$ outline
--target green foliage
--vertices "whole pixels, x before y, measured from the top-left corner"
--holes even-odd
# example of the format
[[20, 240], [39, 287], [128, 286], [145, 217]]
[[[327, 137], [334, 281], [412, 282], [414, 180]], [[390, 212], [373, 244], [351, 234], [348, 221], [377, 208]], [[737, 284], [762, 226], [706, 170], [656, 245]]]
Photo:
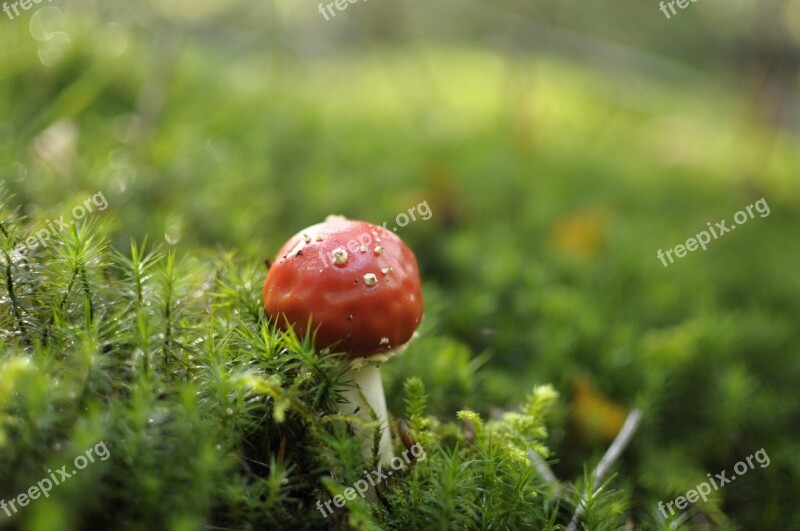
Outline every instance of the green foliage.
[[[375, 465], [361, 454], [361, 445], [348, 426], [357, 419], [337, 413], [345, 362], [336, 354], [315, 351], [308, 339], [300, 341], [294, 331], [281, 332], [263, 319], [259, 301], [260, 272], [238, 263], [231, 254], [198, 260], [131, 242], [128, 254], [110, 249], [103, 228], [96, 223], [80, 224], [52, 236], [48, 244], [21, 255], [16, 245], [37, 226], [22, 226], [4, 209], [5, 291], [2, 322], [5, 333], [0, 363], [0, 498], [11, 499], [39, 481], [50, 467], [53, 471], [102, 440], [109, 447], [110, 458], [94, 463], [12, 517], [11, 524], [28, 530], [46, 529], [55, 520], [64, 528], [102, 527], [191, 529], [208, 526], [243, 529], [277, 528], [291, 521], [293, 528], [423, 529], [558, 528], [552, 502], [542, 501], [542, 486], [526, 456], [529, 447], [547, 456], [545, 416], [556, 395], [551, 387], [537, 387], [520, 409], [484, 423], [477, 413], [465, 410], [448, 419], [428, 416], [429, 396], [421, 377], [408, 378], [403, 385], [408, 423], [424, 454], [376, 488], [379, 503], [357, 499], [326, 518], [314, 505], [342, 493]], [[454, 378], [466, 392], [474, 368], [452, 340], [420, 341], [429, 355], [464, 364]]]
[[[538, 500], [542, 493], [541, 484], [537, 484], [535, 471], [526, 457], [526, 449], [533, 447], [545, 451], [538, 442], [545, 437], [544, 416], [547, 408], [556, 396], [551, 388], [537, 388], [519, 413], [507, 413], [504, 418], [485, 423], [477, 413], [466, 410], [457, 413], [470, 435], [466, 435], [450, 426], [439, 426], [435, 419], [425, 419], [423, 412], [427, 403], [421, 379], [411, 377], [405, 384], [408, 416], [413, 427], [419, 430], [419, 439], [426, 450], [426, 458], [417, 461], [406, 478], [390, 491], [386, 498], [389, 506], [400, 518], [389, 522], [392, 529], [458, 529], [523, 528], [556, 529], [548, 515], [548, 505]], [[425, 427], [437, 426], [438, 430]]]

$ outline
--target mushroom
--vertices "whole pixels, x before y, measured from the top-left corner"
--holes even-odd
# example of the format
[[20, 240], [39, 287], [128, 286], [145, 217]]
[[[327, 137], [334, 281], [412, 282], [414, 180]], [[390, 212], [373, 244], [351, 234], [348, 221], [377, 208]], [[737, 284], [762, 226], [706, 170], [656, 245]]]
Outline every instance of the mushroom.
[[[403, 351], [414, 334], [422, 318], [423, 305], [418, 264], [412, 251], [393, 233], [379, 226], [363, 221], [349, 220], [340, 216], [329, 216], [325, 222], [308, 227], [291, 238], [281, 249], [267, 275], [263, 290], [263, 300], [266, 313], [283, 329], [291, 325], [300, 337], [304, 336], [309, 319], [316, 330], [315, 345], [318, 350], [331, 347], [346, 354], [349, 366], [341, 381], [354, 383], [342, 394], [346, 402], [340, 406], [343, 413], [355, 415], [367, 422], [377, 420], [382, 431], [379, 448], [379, 463], [388, 465], [394, 456], [391, 440], [386, 403], [379, 371], [380, 364]], [[372, 431], [364, 436], [363, 453], [369, 458], [373, 446]]]

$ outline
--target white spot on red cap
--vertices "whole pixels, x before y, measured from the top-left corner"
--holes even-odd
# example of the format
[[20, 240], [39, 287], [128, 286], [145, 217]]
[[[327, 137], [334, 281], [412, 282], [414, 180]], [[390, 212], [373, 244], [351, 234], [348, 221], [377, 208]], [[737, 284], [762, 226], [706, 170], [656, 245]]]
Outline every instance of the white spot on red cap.
[[348, 258], [348, 254], [345, 249], [340, 247], [333, 250], [332, 252], [333, 260], [334, 264], [338, 265], [342, 265], [346, 264]]
[[373, 286], [377, 284], [377, 278], [375, 274], [371, 273], [366, 273], [363, 277], [365, 285], [369, 286]]

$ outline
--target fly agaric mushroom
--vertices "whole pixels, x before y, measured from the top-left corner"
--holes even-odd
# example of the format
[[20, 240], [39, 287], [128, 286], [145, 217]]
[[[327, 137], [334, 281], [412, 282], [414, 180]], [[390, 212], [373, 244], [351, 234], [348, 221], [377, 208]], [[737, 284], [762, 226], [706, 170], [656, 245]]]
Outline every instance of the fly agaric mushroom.
[[[380, 364], [403, 351], [421, 321], [423, 309], [419, 269], [413, 252], [394, 234], [379, 226], [363, 221], [349, 220], [340, 216], [329, 216], [325, 222], [308, 227], [291, 238], [281, 249], [267, 275], [263, 290], [263, 300], [266, 313], [282, 328], [292, 326], [301, 338], [309, 321], [316, 330], [315, 343], [316, 349], [331, 347], [346, 353], [349, 366], [341, 381], [352, 381], [354, 385], [345, 391], [342, 411], [368, 421], [378, 420], [382, 433], [379, 448], [380, 463], [388, 464], [394, 456], [392, 448], [386, 403], [379, 371]], [[364, 442], [364, 455], [371, 455], [372, 437], [367, 436]]]

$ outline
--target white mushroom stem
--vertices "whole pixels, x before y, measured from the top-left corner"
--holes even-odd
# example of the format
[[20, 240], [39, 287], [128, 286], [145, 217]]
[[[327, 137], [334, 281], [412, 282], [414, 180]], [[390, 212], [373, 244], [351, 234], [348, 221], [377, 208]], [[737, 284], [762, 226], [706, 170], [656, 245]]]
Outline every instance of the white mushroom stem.
[[382, 430], [379, 448], [379, 463], [388, 465], [394, 457], [387, 408], [379, 368], [380, 364], [390, 357], [385, 354], [365, 359], [354, 360], [342, 378], [341, 382], [353, 382], [355, 386], [346, 388], [342, 394], [347, 402], [340, 406], [343, 413], [356, 416], [365, 422], [372, 423], [377, 420], [379, 424], [376, 428], [366, 427], [355, 423], [354, 428], [359, 436], [363, 436], [362, 452], [365, 457], [371, 458], [373, 454], [374, 440], [374, 429]]

